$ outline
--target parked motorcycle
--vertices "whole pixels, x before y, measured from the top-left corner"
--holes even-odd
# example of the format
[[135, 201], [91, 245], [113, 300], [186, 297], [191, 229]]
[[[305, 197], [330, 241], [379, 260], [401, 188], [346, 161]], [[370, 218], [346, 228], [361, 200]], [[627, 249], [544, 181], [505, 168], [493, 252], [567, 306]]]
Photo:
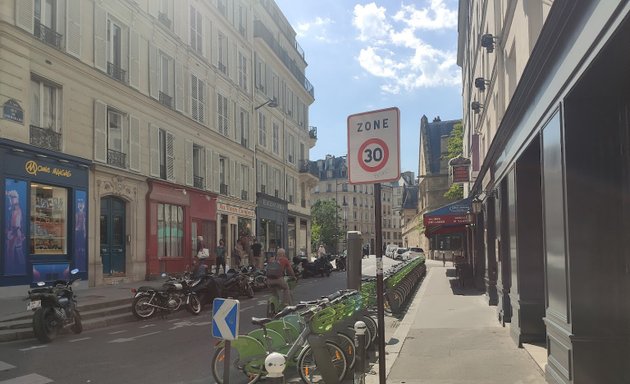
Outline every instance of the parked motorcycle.
[[191, 289], [197, 296], [202, 306], [213, 303], [214, 298], [220, 297], [220, 288], [214, 276], [211, 274], [206, 273], [194, 279], [191, 279], [189, 283]]
[[163, 274], [162, 276], [168, 278], [161, 287], [142, 286], [137, 289], [131, 290], [134, 295], [134, 299], [132, 305], [132, 312], [137, 319], [147, 319], [153, 316], [158, 312], [167, 313], [175, 312], [184, 307], [195, 316], [202, 312], [202, 304], [197, 295], [192, 289], [190, 283], [190, 276], [186, 275], [182, 278], [176, 278]]
[[340, 256], [339, 254], [335, 260], [336, 268], [337, 271], [345, 271], [346, 269], [346, 261], [347, 255], [345, 251]]
[[241, 268], [241, 272], [249, 276], [252, 287], [254, 291], [259, 291], [268, 288], [266, 274], [264, 269], [258, 269], [251, 265], [249, 266], [245, 266]]
[[301, 276], [305, 278], [310, 277], [314, 277], [319, 276], [323, 277], [325, 276], [329, 277], [333, 269], [331, 262], [330, 264], [329, 256], [323, 256], [318, 258], [312, 262], [309, 262], [305, 259], [301, 260], [301, 265], [302, 269]]
[[252, 284], [252, 280], [249, 276], [234, 269], [229, 269], [226, 274], [222, 274], [217, 277], [216, 280], [219, 287], [220, 297], [226, 298], [230, 297], [235, 298], [242, 296], [246, 296], [250, 298], [254, 298], [254, 292]]
[[52, 286], [46, 286], [46, 282], [37, 282], [38, 287], [29, 290], [27, 310], [33, 310], [34, 312], [32, 323], [34, 335], [40, 342], [45, 343], [51, 342], [60, 330], [69, 327], [76, 334], [81, 333], [83, 329], [80, 315], [77, 306], [76, 297], [72, 288], [74, 283], [78, 282], [79, 278], [74, 276], [80, 271], [77, 269], [72, 269], [69, 281], [59, 280], [53, 282]]

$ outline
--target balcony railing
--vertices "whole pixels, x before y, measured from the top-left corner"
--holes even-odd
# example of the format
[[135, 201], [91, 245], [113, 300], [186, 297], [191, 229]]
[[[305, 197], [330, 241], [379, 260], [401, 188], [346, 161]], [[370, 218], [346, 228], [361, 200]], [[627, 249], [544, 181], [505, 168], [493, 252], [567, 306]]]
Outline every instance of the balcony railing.
[[309, 128], [309, 137], [312, 139], [317, 139], [317, 127], [312, 126], [310, 127]]
[[107, 66], [107, 71], [108, 75], [117, 80], [121, 82], [126, 84], [128, 83], [127, 76], [127, 71], [126, 71], [120, 67], [108, 61]]
[[107, 158], [107, 163], [114, 166], [122, 168], [126, 168], [126, 154], [121, 152], [110, 149], [108, 149]]
[[62, 135], [59, 133], [51, 129], [38, 127], [39, 126], [30, 125], [30, 144], [38, 147], [56, 151], [61, 151], [61, 141]]
[[302, 173], [306, 173], [310, 172], [310, 161], [308, 160], [300, 160], [299, 165], [299, 172]]
[[170, 96], [160, 91], [159, 94], [159, 101], [161, 104], [166, 106], [170, 108], [173, 108], [173, 103], [172, 96]]
[[159, 12], [158, 16], [158, 20], [165, 26], [169, 29], [171, 28], [172, 23], [170, 19], [167, 14], [160, 12]]
[[248, 191], [244, 190], [242, 190], [241, 193], [241, 200], [247, 201], [248, 199]]
[[197, 176], [193, 176], [193, 186], [196, 188], [203, 189], [205, 188], [204, 179], [203, 177]]
[[221, 183], [220, 186], [220, 194], [227, 195], [228, 195], [229, 191], [229, 186], [226, 184]]
[[56, 32], [50, 28], [42, 24], [37, 20], [35, 20], [34, 27], [34, 36], [47, 44], [59, 49], [61, 48], [61, 43], [62, 35]]

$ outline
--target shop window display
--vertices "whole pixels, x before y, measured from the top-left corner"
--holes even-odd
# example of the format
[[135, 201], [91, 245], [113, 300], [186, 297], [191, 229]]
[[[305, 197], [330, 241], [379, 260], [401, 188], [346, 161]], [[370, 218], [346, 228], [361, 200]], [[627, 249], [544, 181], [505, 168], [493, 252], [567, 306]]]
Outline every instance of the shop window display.
[[68, 193], [65, 188], [55, 187], [41, 184], [31, 183], [31, 254], [63, 254], [67, 253], [67, 197]]

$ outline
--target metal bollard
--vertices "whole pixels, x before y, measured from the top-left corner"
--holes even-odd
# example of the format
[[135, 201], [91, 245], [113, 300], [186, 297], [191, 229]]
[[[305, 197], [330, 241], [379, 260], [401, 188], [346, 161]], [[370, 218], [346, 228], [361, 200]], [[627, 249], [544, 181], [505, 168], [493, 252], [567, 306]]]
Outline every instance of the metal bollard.
[[362, 321], [358, 321], [354, 323], [355, 339], [355, 355], [354, 378], [354, 384], [365, 384], [366, 358], [366, 324]]
[[265, 368], [268, 373], [265, 382], [271, 384], [284, 384], [284, 377], [283, 372], [285, 368], [286, 364], [285, 357], [281, 354], [276, 352], [272, 352], [265, 359]]

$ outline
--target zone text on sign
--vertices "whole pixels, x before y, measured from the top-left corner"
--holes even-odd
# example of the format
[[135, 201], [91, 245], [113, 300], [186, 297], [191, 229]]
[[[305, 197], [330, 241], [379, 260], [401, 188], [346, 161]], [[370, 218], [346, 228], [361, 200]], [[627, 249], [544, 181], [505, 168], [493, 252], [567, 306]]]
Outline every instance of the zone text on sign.
[[364, 122], [357, 122], [357, 132], [360, 132], [381, 129], [381, 128], [385, 129], [389, 128], [389, 118], [385, 118], [381, 120], [368, 121]]

